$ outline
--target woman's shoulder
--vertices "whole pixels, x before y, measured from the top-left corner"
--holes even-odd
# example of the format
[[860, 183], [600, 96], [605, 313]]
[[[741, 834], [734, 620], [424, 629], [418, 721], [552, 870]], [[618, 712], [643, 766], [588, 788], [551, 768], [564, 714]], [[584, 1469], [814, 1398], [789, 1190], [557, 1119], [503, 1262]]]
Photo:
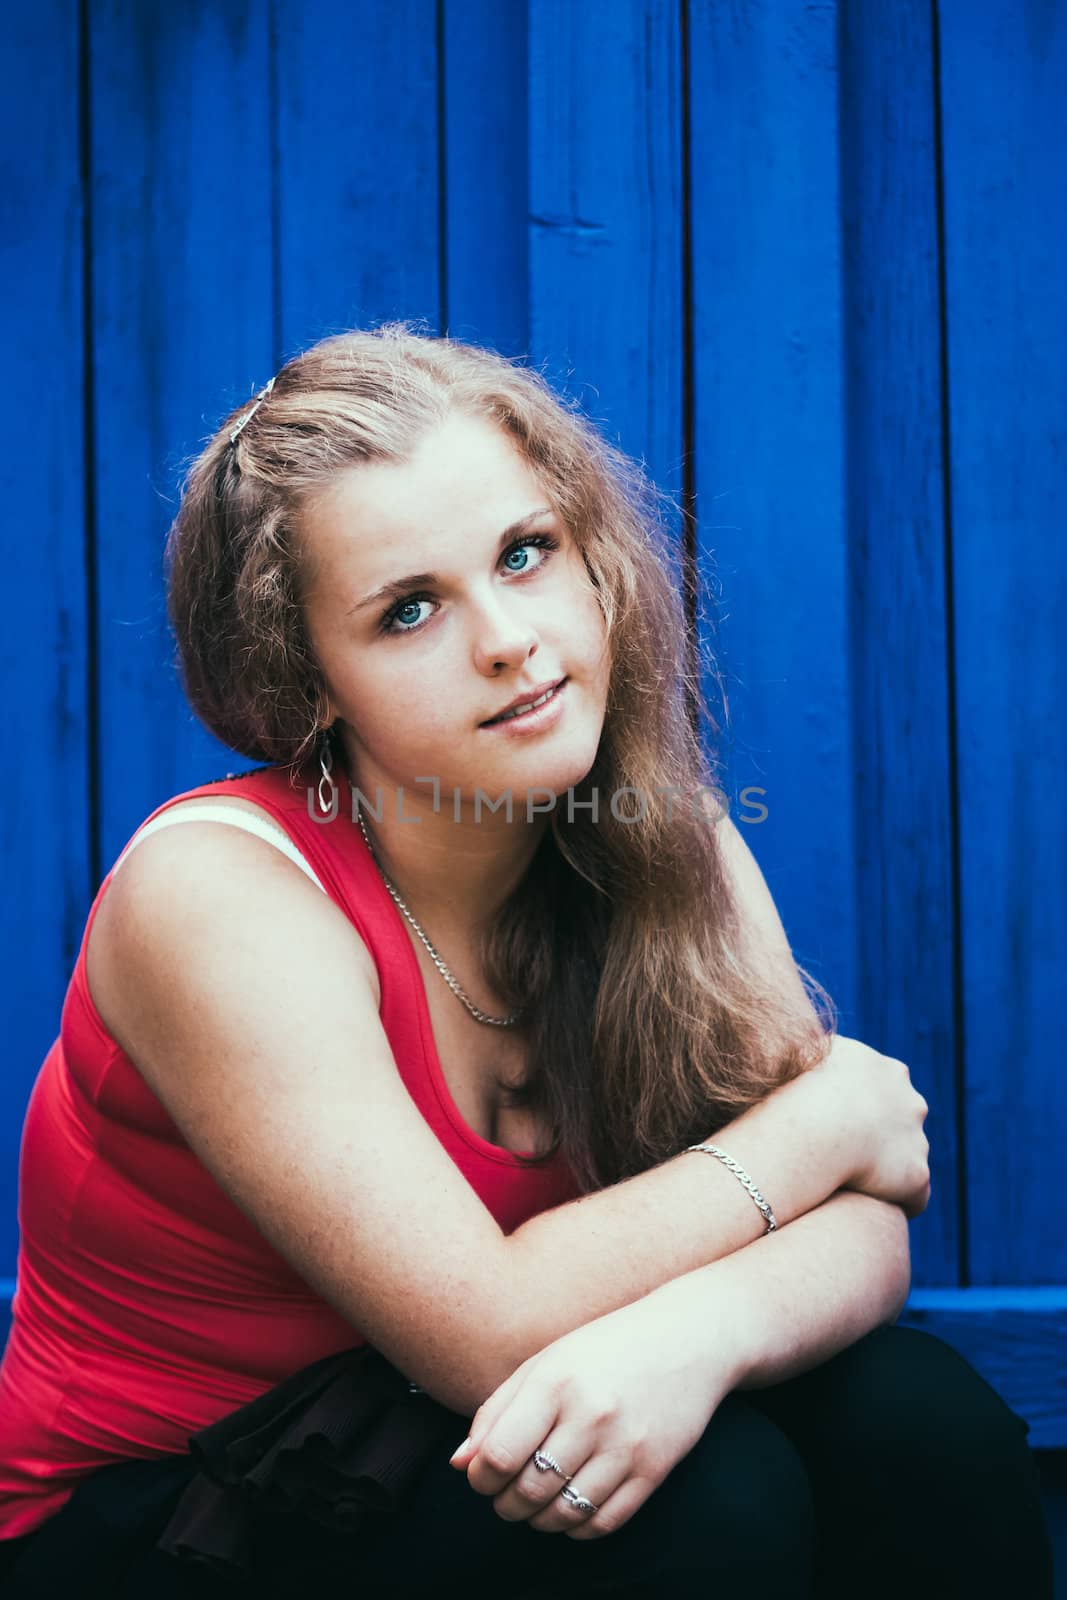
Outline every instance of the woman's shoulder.
[[[135, 847], [143, 845], [148, 838], [166, 828], [195, 821], [220, 823], [231, 827], [236, 826], [282, 848], [299, 865], [304, 859], [280, 821], [277, 809], [265, 804], [262, 798], [254, 799], [247, 793], [222, 792], [207, 794], [198, 791], [177, 796], [152, 813], [140, 826], [120, 853], [111, 869], [111, 877], [118, 871]], [[304, 870], [311, 879], [322, 886], [312, 868], [305, 861]]]
[[197, 850], [198, 843], [213, 835], [218, 838], [221, 830], [176, 828], [179, 823], [227, 823], [223, 837], [238, 830], [256, 835], [285, 854], [328, 897], [340, 902], [350, 917], [353, 909], [350, 879], [363, 880], [366, 863], [359, 861], [358, 843], [342, 839], [340, 829], [329, 830], [317, 825], [314, 789], [306, 775], [294, 775], [287, 766], [266, 766], [211, 779], [165, 798], [138, 825], [126, 841], [102, 883], [98, 898], [135, 849], [143, 849], [150, 838], [166, 830], [180, 852]]
[[225, 909], [230, 922], [217, 930], [220, 940], [240, 936], [240, 928], [259, 919], [287, 921], [299, 911], [302, 926], [319, 929], [324, 940], [342, 931], [378, 1006], [381, 996], [378, 966], [369, 941], [347, 909], [325, 885], [318, 870], [282, 823], [278, 809], [252, 799], [249, 793], [214, 793], [207, 799], [198, 791], [177, 796], [153, 813], [131, 838], [109, 872], [86, 932], [83, 973], [92, 1008], [112, 1038], [121, 1039], [123, 1008], [129, 989], [119, 952], [124, 948], [128, 918], [136, 916], [147, 939], [171, 938], [173, 929], [182, 926], [182, 904], [202, 901], [222, 882], [233, 887]]

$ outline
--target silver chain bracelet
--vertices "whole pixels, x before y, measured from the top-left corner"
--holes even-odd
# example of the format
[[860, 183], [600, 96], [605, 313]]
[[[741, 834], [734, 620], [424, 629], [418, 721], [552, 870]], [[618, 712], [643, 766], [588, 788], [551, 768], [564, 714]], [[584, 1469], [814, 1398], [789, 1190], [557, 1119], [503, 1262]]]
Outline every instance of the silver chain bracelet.
[[752, 1197], [767, 1223], [765, 1234], [775, 1230], [778, 1226], [770, 1206], [743, 1168], [731, 1157], [719, 1147], [714, 1144], [708, 1143], [686, 1147], [686, 1151], [701, 1151], [717, 1157], [732, 1171]]

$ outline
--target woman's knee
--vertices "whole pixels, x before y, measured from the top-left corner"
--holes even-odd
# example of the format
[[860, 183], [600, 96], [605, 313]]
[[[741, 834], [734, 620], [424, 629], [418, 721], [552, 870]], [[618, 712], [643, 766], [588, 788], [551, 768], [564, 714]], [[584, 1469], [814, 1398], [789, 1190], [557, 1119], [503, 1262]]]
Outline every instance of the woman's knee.
[[568, 1593], [637, 1593], [694, 1592], [706, 1594], [731, 1581], [743, 1586], [748, 1600], [796, 1600], [809, 1595], [815, 1545], [815, 1519], [811, 1487], [802, 1459], [783, 1432], [735, 1392], [722, 1401], [701, 1437], [624, 1526], [607, 1536], [586, 1542], [561, 1541], [558, 1568], [547, 1568]]
[[895, 1529], [894, 1540], [958, 1550], [965, 1533], [969, 1550], [994, 1563], [1011, 1552], [1037, 1560], [1048, 1539], [1036, 1466], [1027, 1444], [1028, 1425], [955, 1348], [924, 1330], [895, 1325], [878, 1329], [818, 1368], [761, 1396], [770, 1416], [790, 1435], [810, 1470], [820, 1515], [852, 1514], [859, 1508], [882, 1529]]
[[945, 1598], [982, 1592], [988, 1582], [1042, 1600], [1051, 1595], [1051, 1550], [1035, 1463], [1026, 1444], [1027, 1425], [953, 1346], [921, 1330], [896, 1325], [877, 1329], [823, 1364], [779, 1385], [752, 1392], [752, 1400], [789, 1435], [807, 1465], [818, 1508], [820, 1538], [816, 1571], [825, 1586], [832, 1567], [837, 1585], [826, 1593], [853, 1593], [856, 1570], [877, 1554], [877, 1579], [871, 1595], [897, 1594], [902, 1574], [923, 1573], [923, 1594], [937, 1592]]
[[815, 1545], [815, 1515], [812, 1490], [806, 1465], [787, 1435], [736, 1391], [723, 1400], [693, 1450], [669, 1474], [643, 1510], [658, 1502], [659, 1518], [667, 1525], [672, 1561], [669, 1571], [706, 1579], [713, 1573], [754, 1580], [761, 1573], [780, 1574], [790, 1582], [780, 1593], [805, 1594], [804, 1574], [810, 1572]]
[[965, 1470], [994, 1464], [1017, 1465], [1028, 1456], [1027, 1424], [957, 1350], [933, 1334], [906, 1326], [896, 1325], [878, 1328], [825, 1365], [824, 1423], [838, 1450], [876, 1451], [886, 1464], [893, 1460], [912, 1473], [925, 1462], [936, 1471], [948, 1464]]

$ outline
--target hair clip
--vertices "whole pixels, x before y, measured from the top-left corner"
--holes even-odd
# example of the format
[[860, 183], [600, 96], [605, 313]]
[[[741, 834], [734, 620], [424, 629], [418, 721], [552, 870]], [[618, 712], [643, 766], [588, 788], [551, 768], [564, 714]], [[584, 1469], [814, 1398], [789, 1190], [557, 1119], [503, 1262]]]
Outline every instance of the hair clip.
[[255, 403], [248, 412], [244, 415], [230, 434], [230, 443], [233, 444], [244, 427], [245, 427], [274, 386], [275, 379], [273, 376], [256, 397]]

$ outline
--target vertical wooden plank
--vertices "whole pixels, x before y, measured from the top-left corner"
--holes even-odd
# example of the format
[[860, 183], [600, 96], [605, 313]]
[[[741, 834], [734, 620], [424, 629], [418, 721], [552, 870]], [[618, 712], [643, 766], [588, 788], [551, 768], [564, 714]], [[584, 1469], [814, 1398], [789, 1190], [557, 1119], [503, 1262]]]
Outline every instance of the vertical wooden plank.
[[8, 601], [0, 651], [0, 676], [6, 748], [4, 795], [0, 824], [0, 961], [4, 972], [6, 1069], [0, 1080], [0, 1276], [14, 1273], [17, 1244], [16, 1194], [20, 1134], [28, 1096], [43, 1057], [58, 1031], [61, 1003], [80, 934], [90, 876], [89, 660], [84, 472], [84, 338], [78, 6], [71, 0], [47, 0], [32, 8], [18, 8], [5, 18], [0, 143], [11, 158], [3, 163], [0, 259], [6, 318], [3, 455], [0, 470], [5, 521], [5, 588]]
[[841, 146], [845, 308], [847, 537], [856, 812], [858, 1013], [863, 1039], [910, 1064], [913, 1080], [928, 1102], [932, 1202], [912, 1231], [913, 1284], [957, 1284], [960, 1258], [957, 1120], [953, 831], [953, 749], [943, 508], [936, 140], [932, 23], [928, 0], [851, 1], [841, 9]]
[[432, 332], [441, 330], [440, 220], [436, 6], [433, 0], [398, 0], [387, 6], [342, 6], [331, 0], [277, 0], [275, 34], [278, 91], [277, 168], [280, 356], [287, 358], [327, 334], [396, 317], [426, 319]]
[[859, 909], [854, 869], [853, 700], [848, 674], [849, 568], [845, 502], [837, 51], [834, 8], [784, 0], [756, 0], [744, 6], [689, 6], [689, 60], [694, 424], [699, 563], [711, 591], [701, 639], [720, 653], [731, 726], [726, 745], [733, 812], [767, 879], [798, 960], [826, 985], [839, 1005], [843, 1033], [861, 1031], [856, 950]]
[[146, 813], [171, 793], [240, 764], [193, 719], [178, 686], [166, 616], [161, 553], [182, 465], [227, 411], [267, 379], [272, 366], [269, 70], [267, 12], [256, 0], [231, 0], [178, 7], [145, 7], [132, 0], [100, 0], [90, 10], [94, 402], [99, 556], [101, 862], [105, 868]]
[[1067, 459], [1063, 445], [1067, 399], [1067, 10], [1051, 5], [992, 0], [980, 7], [944, 0], [939, 6], [945, 214], [961, 884], [966, 1065], [966, 1192], [970, 1215], [969, 1279], [996, 1286], [1063, 1282], [1067, 1274], [1060, 1182], [1067, 1135], [1067, 1024], [1062, 1000], [1067, 959], [1067, 726], [1067, 654], [1063, 646], [1067, 593]]
[[442, 0], [441, 62], [444, 184], [441, 205], [445, 221], [442, 263], [442, 299], [446, 331], [454, 338], [488, 345], [511, 357], [524, 355], [528, 347], [528, 165], [527, 0]]
[[[610, 8], [568, 5], [565, 0], [530, 0], [530, 349], [555, 385], [574, 394], [612, 442], [643, 461], [654, 481], [675, 496], [683, 478], [681, 49], [677, 6], [668, 0], [622, 0]], [[664, 522], [678, 548], [680, 519], [668, 507]]]

